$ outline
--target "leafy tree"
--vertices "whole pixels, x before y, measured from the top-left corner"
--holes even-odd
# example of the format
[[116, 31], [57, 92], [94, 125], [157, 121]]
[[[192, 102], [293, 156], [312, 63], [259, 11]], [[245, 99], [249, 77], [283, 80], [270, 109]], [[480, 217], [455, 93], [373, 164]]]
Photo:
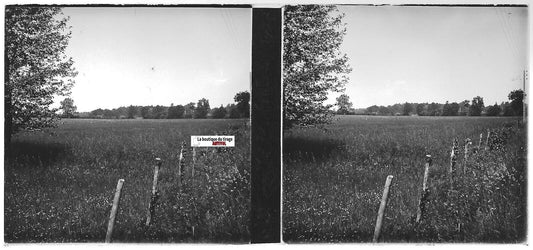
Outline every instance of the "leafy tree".
[[226, 110], [229, 115], [229, 118], [240, 118], [240, 114], [235, 104], [229, 104], [226, 106]]
[[339, 114], [345, 115], [350, 113], [350, 109], [351, 110], [353, 105], [350, 101], [349, 96], [345, 94], [341, 94], [340, 96], [336, 98], [337, 103], [336, 104], [338, 107], [338, 109], [336, 113]]
[[152, 115], [154, 119], [163, 119], [167, 117], [167, 108], [165, 106], [157, 105], [156, 106], [152, 108]]
[[417, 104], [415, 110], [416, 114], [419, 116], [423, 116], [424, 114], [424, 112], [425, 104]]
[[376, 105], [372, 105], [374, 106], [371, 106], [367, 108], [366, 109], [366, 114], [370, 114], [375, 115], [379, 112], [379, 107]]
[[103, 113], [104, 118], [109, 119], [111, 119], [118, 118], [117, 114], [113, 110], [105, 109], [104, 108]]
[[347, 74], [352, 71], [348, 64], [348, 57], [339, 50], [346, 32], [345, 24], [341, 21], [345, 14], [341, 14], [335, 6], [327, 5], [299, 5], [297, 6], [286, 6], [284, 11], [283, 46], [284, 50], [283, 57], [284, 119], [283, 123], [285, 127], [318, 125], [330, 122], [333, 114], [328, 111], [333, 105], [323, 105], [329, 92], [342, 92], [348, 80]]
[[451, 103], [451, 104], [447, 101], [444, 105], [443, 107], [442, 116], [458, 116], [459, 114], [460, 105], [459, 104], [455, 102]]
[[510, 104], [512, 109], [515, 116], [523, 116], [523, 105], [524, 91], [519, 89], [520, 90], [515, 90], [509, 93], [508, 97], [511, 102]]
[[429, 104], [427, 108], [427, 115], [432, 116], [437, 116], [441, 115], [440, 106], [438, 103], [435, 103], [433, 102]]
[[64, 100], [60, 102], [60, 110], [62, 110], [62, 117], [70, 118], [74, 117], [75, 111], [76, 113], [77, 108], [74, 104], [74, 100], [71, 98], [65, 98]]
[[151, 117], [150, 107], [148, 106], [142, 106], [140, 109], [140, 113], [142, 118], [145, 119], [150, 119]]
[[72, 58], [68, 58], [65, 53], [71, 34], [67, 25], [68, 18], [63, 16], [60, 8], [56, 7], [34, 6], [5, 6], [5, 79], [4, 97], [5, 117], [5, 143], [9, 144], [12, 134], [24, 129], [36, 129], [53, 126], [58, 116], [56, 113], [57, 109], [50, 108], [54, 96], [68, 96], [74, 83], [73, 79], [77, 73], [74, 68]]
[[392, 115], [392, 114], [391, 110], [387, 107], [383, 106], [379, 106], [378, 113], [380, 115], [386, 116], [391, 115]]
[[103, 118], [104, 114], [104, 111], [103, 110], [99, 108], [99, 109], [94, 110], [90, 112], [91, 116], [97, 118]]
[[212, 118], [217, 119], [222, 119], [226, 117], [227, 112], [225, 108], [221, 105], [219, 108], [215, 108], [213, 109]]
[[459, 108], [458, 115], [462, 116], [466, 116], [469, 112], [470, 102], [469, 100], [464, 100], [459, 104]]
[[239, 114], [240, 114], [239, 117], [245, 118], [249, 118], [250, 116], [250, 103], [249, 105], [250, 99], [250, 94], [248, 91], [244, 91], [236, 94], [233, 101], [237, 102], [236, 108]]
[[479, 96], [475, 97], [474, 97], [471, 104], [469, 108], [469, 115], [472, 116], [480, 116], [482, 111], [484, 107], [483, 98]]
[[197, 106], [194, 112], [194, 118], [198, 118], [203, 119], [201, 118], [206, 118], [208, 113], [210, 109], [209, 102], [207, 99], [203, 98], [198, 101]]
[[186, 118], [193, 118], [196, 107], [195, 106], [196, 104], [192, 102], [187, 104], [184, 107], [184, 113], [183, 117]]
[[134, 119], [137, 114], [137, 107], [136, 107], [132, 105], [130, 105], [127, 109], [127, 118], [130, 119]]
[[181, 105], [174, 106], [172, 103], [171, 106], [168, 108], [167, 119], [178, 119], [183, 118], [185, 107]]
[[402, 114], [406, 116], [410, 115], [410, 114], [413, 110], [413, 106], [409, 103], [406, 102], [403, 106], [403, 112]]
[[492, 106], [488, 106], [486, 112], [487, 116], [498, 116], [501, 112], [502, 110], [500, 106], [496, 103]]
[[510, 103], [508, 102], [502, 102], [502, 104], [500, 105], [503, 112], [502, 116], [513, 116], [514, 114], [514, 112]]

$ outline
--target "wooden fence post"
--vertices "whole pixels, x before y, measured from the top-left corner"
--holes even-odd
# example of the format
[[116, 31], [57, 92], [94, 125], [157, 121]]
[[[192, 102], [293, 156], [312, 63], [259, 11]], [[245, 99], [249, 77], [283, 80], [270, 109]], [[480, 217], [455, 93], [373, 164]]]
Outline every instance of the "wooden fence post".
[[195, 147], [193, 147], [192, 158], [193, 156], [193, 161], [191, 169], [191, 177], [194, 181], [194, 172], [196, 157], [196, 152]]
[[482, 141], [483, 137], [483, 133], [480, 133], [480, 137], [478, 146], [477, 149], [478, 147], [478, 152], [481, 151]]
[[466, 174], [467, 163], [468, 157], [469, 145], [473, 143], [472, 142], [470, 138], [468, 138], [465, 140], [464, 153], [464, 157], [463, 170], [463, 174]]
[[384, 214], [388, 198], [389, 191], [390, 187], [393, 177], [392, 175], [388, 175], [386, 181], [385, 186], [383, 192], [382, 198], [378, 212], [375, 229], [374, 233], [373, 242], [377, 242], [379, 238], [383, 221]]
[[178, 189], [182, 190], [181, 189], [182, 175], [182, 166], [184, 157], [183, 153], [184, 149], [184, 147], [183, 143], [182, 143], [179, 156], [178, 169]]
[[426, 155], [426, 160], [424, 173], [423, 182], [422, 192], [421, 197], [419, 201], [419, 204], [417, 212], [416, 223], [420, 222], [424, 214], [428, 196], [429, 196], [429, 190], [427, 182], [428, 181], [429, 169], [432, 163], [432, 160], [431, 155]]
[[448, 173], [449, 171], [450, 184], [453, 185], [453, 182], [455, 173], [455, 169], [458, 152], [458, 143], [457, 138], [454, 138], [453, 144], [450, 156], [450, 165]]
[[115, 194], [111, 211], [109, 219], [107, 231], [105, 241], [105, 243], [110, 243], [111, 241], [114, 225], [116, 218], [116, 214], [118, 210], [119, 203], [121, 195], [121, 190], [123, 186], [124, 180], [125, 179], [119, 179], [117, 185]]
[[159, 171], [162, 163], [160, 158], [155, 158], [156, 164], [154, 168], [154, 173], [152, 191], [151, 197], [147, 214], [146, 224], [144, 225], [149, 226], [152, 220], [153, 215], [155, 211], [155, 204], [158, 197], [157, 187]]
[[487, 136], [485, 146], [485, 150], [488, 150], [489, 148], [489, 141], [491, 133], [490, 129], [487, 129]]

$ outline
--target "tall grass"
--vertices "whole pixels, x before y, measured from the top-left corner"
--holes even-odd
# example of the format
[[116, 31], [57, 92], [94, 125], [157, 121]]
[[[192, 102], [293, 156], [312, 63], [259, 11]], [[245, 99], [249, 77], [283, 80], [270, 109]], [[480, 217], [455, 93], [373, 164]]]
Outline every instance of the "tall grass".
[[[346, 116], [324, 129], [294, 129], [284, 132], [283, 228], [284, 240], [291, 242], [371, 242], [383, 187], [387, 175], [394, 176], [380, 241], [391, 242], [466, 242], [489, 241], [509, 242], [522, 241], [525, 236], [524, 222], [525, 214], [525, 182], [524, 177], [526, 144], [523, 127], [517, 127], [517, 118], [457, 117], [386, 117]], [[499, 149], [494, 148], [471, 155], [467, 162], [467, 177], [460, 176], [454, 192], [448, 193], [447, 171], [453, 139], [458, 138], [460, 142], [469, 137], [476, 143], [480, 133], [507, 126], [510, 131]], [[416, 225], [414, 221], [421, 192], [425, 158], [428, 153], [433, 156], [433, 166], [430, 170], [430, 203], [422, 224]], [[498, 190], [482, 181], [481, 173], [489, 173], [488, 168], [503, 165], [513, 172], [516, 180], [502, 178], [491, 181], [492, 185], [498, 185]], [[464, 210], [465, 204], [476, 207], [477, 215], [457, 213]], [[470, 199], [463, 196], [478, 192], [484, 194], [481, 199]], [[457, 198], [463, 205], [449, 202], [454, 195], [464, 195]], [[462, 149], [457, 165], [463, 164]], [[498, 219], [507, 221], [499, 224]], [[482, 225], [483, 230], [477, 230]]]
[[[17, 134], [5, 156], [4, 235], [6, 242], [104, 242], [107, 222], [117, 180], [123, 177], [125, 181], [113, 237], [113, 242], [249, 242], [249, 229], [250, 132], [242, 120], [66, 120], [57, 128], [42, 132]], [[182, 142], [190, 143], [190, 135], [212, 135], [216, 134], [236, 135], [236, 147], [216, 149], [209, 148], [199, 149], [196, 161], [194, 182], [191, 173], [192, 156], [189, 151], [186, 157], [183, 185], [180, 193], [177, 185], [179, 152]], [[156, 157], [161, 158], [163, 162], [159, 177], [159, 196], [152, 225], [148, 227], [143, 226], [148, 207]]]

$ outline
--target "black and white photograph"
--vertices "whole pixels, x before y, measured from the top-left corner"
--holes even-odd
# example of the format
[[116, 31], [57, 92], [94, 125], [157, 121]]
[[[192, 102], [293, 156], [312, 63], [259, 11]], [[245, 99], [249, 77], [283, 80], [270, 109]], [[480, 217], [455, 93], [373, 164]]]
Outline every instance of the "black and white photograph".
[[527, 159], [527, 93], [529, 78], [529, 46], [528, 7], [524, 5], [433, 6], [381, 5], [294, 5], [284, 7], [283, 46], [283, 160], [282, 225], [283, 241], [288, 243], [344, 242], [371, 243], [520, 243], [526, 241], [527, 225]]
[[252, 11], [251, 6], [130, 6], [6, 5], [3, 10], [5, 14], [4, 151], [4, 243], [250, 243], [250, 238], [251, 77]]
[[195, 3], [188, 1], [149, 3], [44, 3], [40, 0], [33, 3], [4, 3], [4, 73], [3, 228], [4, 246], [67, 246], [72, 243], [85, 246], [266, 247], [312, 246], [335, 246], [354, 247], [434, 245], [438, 243], [496, 243], [527, 245], [528, 227], [528, 107], [531, 51], [529, 9], [527, 4], [496, 4], [308, 3], [267, 1]]

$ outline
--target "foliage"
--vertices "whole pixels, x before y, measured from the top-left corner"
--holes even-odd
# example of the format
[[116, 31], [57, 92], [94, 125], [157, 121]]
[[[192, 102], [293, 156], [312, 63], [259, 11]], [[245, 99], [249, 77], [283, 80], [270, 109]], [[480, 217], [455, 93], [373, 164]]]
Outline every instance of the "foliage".
[[501, 108], [503, 112], [503, 114], [501, 115], [506, 116], [514, 116], [514, 112], [512, 108], [512, 107], [509, 102], [504, 102], [501, 104]]
[[484, 107], [483, 98], [479, 96], [473, 98], [472, 103], [469, 108], [469, 115], [472, 116], [480, 116], [482, 111]]
[[345, 14], [340, 14], [335, 6], [327, 5], [298, 5], [298, 6], [285, 6], [284, 16], [283, 39], [284, 48], [283, 57], [284, 119], [283, 123], [285, 127], [291, 127], [295, 125], [303, 126], [320, 125], [331, 121], [333, 115], [328, 111], [333, 105], [323, 105], [329, 92], [342, 92], [348, 80], [347, 75], [351, 70], [348, 64], [348, 56], [339, 51], [346, 31], [345, 24], [341, 21]]
[[194, 118], [197, 119], [207, 118], [207, 115], [210, 109], [209, 101], [207, 99], [203, 98], [198, 101], [196, 108], [194, 112]]
[[148, 119], [149, 117], [150, 107], [146, 106], [144, 106], [140, 108], [141, 117], [144, 119]]
[[402, 114], [406, 116], [410, 115], [410, 114], [413, 110], [413, 106], [410, 104], [406, 102], [403, 107], [403, 112]]
[[512, 108], [513, 112], [515, 116], [523, 116], [523, 105], [524, 91], [519, 89], [520, 90], [515, 90], [510, 93], [509, 93], [508, 97], [511, 102], [510, 104]]
[[184, 106], [184, 118], [193, 118], [194, 116], [195, 110], [196, 108], [195, 103], [191, 102]]
[[446, 102], [443, 107], [442, 116], [458, 116], [459, 114], [460, 105], [458, 103], [454, 102], [450, 104], [451, 103]]
[[136, 107], [132, 105], [130, 105], [127, 110], [127, 117], [128, 119], [132, 119], [136, 117], [137, 113], [137, 107]]
[[173, 103], [168, 109], [167, 119], [176, 119], [183, 118], [184, 110], [185, 112], [185, 107], [181, 105], [174, 106]]
[[154, 119], [163, 119], [167, 117], [167, 110], [168, 108], [164, 106], [158, 105], [157, 105], [151, 109], [152, 117]]
[[376, 105], [372, 105], [374, 106], [371, 106], [367, 108], [366, 109], [366, 113], [369, 114], [375, 115], [378, 114], [379, 110], [379, 107]]
[[500, 106], [496, 103], [492, 106], [488, 106], [486, 110], [486, 115], [489, 116], [498, 116], [501, 112], [502, 110]]
[[60, 108], [58, 109], [62, 110], [62, 117], [69, 118], [73, 117], [76, 112], [77, 108], [74, 104], [74, 100], [71, 98], [65, 98], [64, 100], [60, 102]]
[[250, 103], [249, 105], [250, 99], [250, 93], [247, 91], [242, 91], [244, 92], [240, 92], [235, 95], [234, 100], [237, 104], [236, 105], [236, 110], [239, 114], [238, 118], [249, 118], [250, 116]]
[[229, 118], [239, 118], [241, 114], [240, 113], [237, 108], [235, 104], [228, 104], [226, 107], [226, 109], [229, 114]]
[[441, 115], [441, 111], [440, 106], [438, 103], [435, 103], [433, 102], [429, 104], [427, 108], [427, 115], [432, 116], [437, 116]]
[[226, 117], [227, 112], [224, 106], [221, 105], [219, 108], [214, 108], [212, 112], [212, 118], [217, 119], [222, 119]]
[[50, 108], [54, 96], [67, 96], [74, 83], [73, 78], [77, 74], [73, 67], [73, 61], [64, 54], [71, 34], [67, 25], [68, 18], [62, 16], [61, 8], [55, 7], [33, 6], [6, 6], [5, 13], [5, 86], [4, 90], [5, 96], [5, 129], [6, 143], [10, 140], [11, 134], [26, 129], [30, 130], [53, 126], [57, 116], [56, 109]]
[[338, 108], [336, 113], [339, 114], [345, 115], [350, 113], [353, 105], [350, 101], [349, 96], [345, 94], [341, 94], [340, 96], [336, 98], [336, 105]]
[[417, 115], [420, 116], [424, 115], [425, 104], [417, 104], [415, 110]]

